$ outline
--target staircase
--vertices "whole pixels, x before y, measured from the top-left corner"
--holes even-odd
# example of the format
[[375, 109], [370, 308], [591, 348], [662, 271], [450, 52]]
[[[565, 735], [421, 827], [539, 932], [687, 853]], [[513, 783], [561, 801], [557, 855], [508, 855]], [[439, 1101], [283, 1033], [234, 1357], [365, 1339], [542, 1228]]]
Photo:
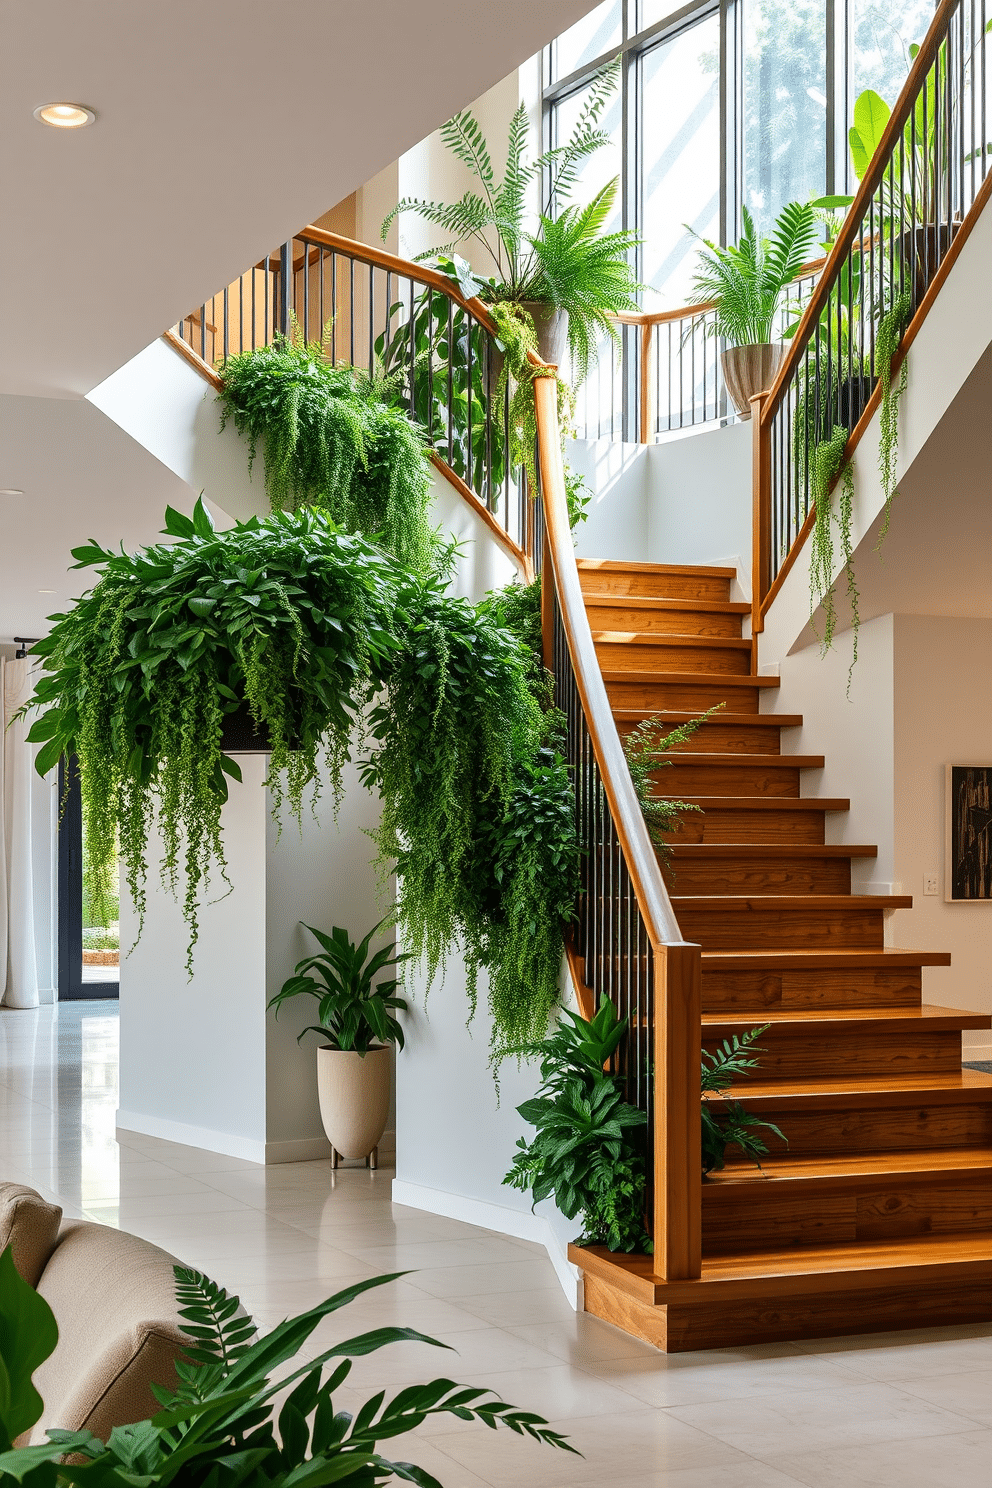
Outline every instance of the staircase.
[[987, 1016], [922, 1003], [922, 967], [950, 964], [946, 953], [885, 948], [884, 914], [912, 906], [911, 898], [855, 895], [851, 890], [851, 860], [876, 855], [874, 846], [825, 844], [826, 814], [848, 810], [848, 800], [800, 797], [801, 771], [822, 768], [823, 757], [781, 754], [780, 730], [802, 724], [801, 716], [760, 713], [760, 694], [779, 680], [751, 674], [751, 642], [740, 637], [746, 606], [729, 600], [733, 569], [586, 561], [577, 567], [610, 705], [622, 735], [649, 715], [672, 727], [718, 703], [725, 703], [659, 775], [664, 794], [697, 802], [703, 814], [687, 813], [673, 839], [671, 896], [684, 936], [702, 945], [703, 1047], [768, 1022], [756, 1076], [729, 1094], [784, 1130], [788, 1148], [773, 1138], [764, 1172], [737, 1161], [702, 1182], [703, 1265], [700, 1280], [665, 1282], [654, 1274], [652, 1260], [572, 1247], [570, 1257], [585, 1273], [585, 1308], [670, 1352], [803, 1337], [971, 1322], [992, 1319], [992, 1076], [961, 1068], [961, 1031], [991, 1026]]

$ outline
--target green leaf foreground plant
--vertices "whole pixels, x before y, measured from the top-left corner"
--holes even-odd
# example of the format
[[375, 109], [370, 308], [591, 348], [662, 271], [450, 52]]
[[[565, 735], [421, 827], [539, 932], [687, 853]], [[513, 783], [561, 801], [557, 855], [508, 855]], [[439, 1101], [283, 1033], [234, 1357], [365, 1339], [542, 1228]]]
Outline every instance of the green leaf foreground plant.
[[[323, 1319], [365, 1293], [406, 1273], [381, 1276], [357, 1283], [254, 1340], [255, 1324], [241, 1312], [239, 1300], [199, 1273], [176, 1267], [177, 1293], [191, 1342], [187, 1361], [177, 1363], [178, 1390], [153, 1387], [162, 1408], [152, 1419], [113, 1429], [105, 1445], [89, 1432], [48, 1431], [48, 1444], [14, 1449], [12, 1440], [39, 1420], [43, 1404], [30, 1382], [30, 1373], [53, 1352], [58, 1334], [49, 1305], [16, 1273], [8, 1248], [0, 1258], [0, 1372], [12, 1387], [0, 1392], [0, 1482], [44, 1488], [77, 1483], [109, 1488], [144, 1488], [172, 1484], [192, 1488], [297, 1488], [338, 1482], [368, 1488], [396, 1477], [424, 1488], [442, 1488], [434, 1477], [418, 1465], [381, 1456], [378, 1444], [416, 1429], [432, 1416], [447, 1415], [507, 1430], [574, 1454], [576, 1449], [540, 1415], [513, 1407], [486, 1388], [460, 1385], [445, 1377], [405, 1387], [388, 1400], [382, 1389], [353, 1412], [334, 1407], [334, 1395], [348, 1380], [353, 1361], [394, 1343], [415, 1342], [441, 1348], [449, 1347], [410, 1328], [380, 1327], [334, 1344], [310, 1362], [272, 1378], [294, 1358]], [[276, 1418], [274, 1397], [293, 1385]]]
[[395, 1010], [406, 1010], [407, 1002], [395, 994], [400, 982], [395, 977], [375, 982], [375, 978], [387, 968], [410, 960], [410, 953], [396, 954], [391, 943], [369, 956], [372, 939], [390, 922], [388, 917], [375, 925], [357, 946], [344, 928], [334, 927], [330, 935], [310, 926], [305, 926], [321, 946], [321, 951], [297, 963], [294, 974], [266, 1006], [278, 1012], [287, 1001], [301, 995], [317, 998], [319, 1024], [306, 1027], [298, 1036], [298, 1043], [308, 1031], [317, 1033], [324, 1041], [324, 1048], [357, 1052], [361, 1057], [378, 1044], [396, 1043], [401, 1049], [404, 1045], [403, 1026], [390, 1014]]
[[382, 695], [368, 722], [376, 749], [363, 763], [363, 777], [383, 798], [382, 818], [374, 835], [383, 868], [399, 873], [398, 912], [407, 948], [426, 962], [428, 985], [443, 965], [449, 947], [458, 941], [465, 955], [471, 1008], [474, 1012], [479, 972], [487, 972], [494, 1065], [510, 1046], [543, 1035], [558, 1000], [563, 948], [562, 923], [571, 917], [577, 884], [577, 852], [572, 791], [566, 766], [554, 753], [556, 721], [538, 699], [545, 686], [527, 644], [499, 624], [492, 601], [477, 607], [444, 596], [439, 580], [422, 584], [408, 606], [407, 642], [386, 671]]
[[760, 238], [748, 208], [742, 207], [743, 232], [737, 245], [721, 246], [688, 229], [703, 245], [698, 266], [691, 289], [699, 302], [717, 302], [711, 323], [712, 333], [726, 340], [732, 348], [768, 343], [774, 339], [777, 318], [786, 289], [809, 260], [817, 241], [818, 218], [813, 203], [787, 203], [775, 222], [770, 239]]
[[502, 1181], [507, 1185], [533, 1194], [533, 1205], [551, 1196], [566, 1218], [582, 1217], [581, 1245], [604, 1245], [613, 1252], [651, 1251], [652, 1245], [645, 1223], [646, 1174], [644, 1132], [647, 1116], [624, 1100], [622, 1077], [604, 1068], [613, 1058], [627, 1030], [627, 1019], [619, 1019], [612, 1003], [606, 998], [591, 1021], [565, 1008], [554, 1032], [542, 1041], [524, 1044], [511, 1052], [540, 1062], [541, 1083], [536, 1096], [518, 1106], [518, 1112], [537, 1132], [530, 1142], [519, 1137], [513, 1165]]
[[293, 510], [302, 503], [320, 508], [340, 526], [376, 540], [407, 567], [422, 573], [429, 568], [438, 542], [429, 521], [430, 476], [423, 433], [389, 398], [388, 389], [347, 365], [334, 366], [327, 360], [330, 326], [321, 342], [306, 342], [294, 320], [290, 336], [275, 334], [272, 344], [230, 356], [220, 365], [222, 428], [230, 418], [249, 443], [249, 473], [260, 446], [263, 453], [266, 488], [273, 510]]
[[[788, 1142], [778, 1126], [754, 1116], [741, 1102], [724, 1100], [726, 1091], [736, 1081], [747, 1076], [760, 1062], [751, 1056], [761, 1051], [756, 1041], [771, 1026], [766, 1024], [724, 1041], [716, 1051], [702, 1053], [702, 1161], [704, 1175], [724, 1167], [728, 1147], [735, 1146], [760, 1169], [760, 1160], [768, 1151], [767, 1144], [754, 1133], [758, 1128], [770, 1131], [783, 1141]], [[719, 1115], [714, 1113], [710, 1098], [723, 1100], [723, 1108]]]
[[256, 725], [266, 730], [271, 747], [268, 781], [277, 820], [284, 805], [299, 819], [305, 790], [321, 788], [318, 758], [322, 754], [332, 792], [338, 800], [352, 730], [399, 642], [397, 598], [405, 580], [394, 562], [367, 540], [342, 532], [322, 513], [308, 508], [250, 520], [218, 534], [201, 500], [191, 519], [169, 508], [164, 532], [173, 540], [126, 555], [93, 544], [73, 550], [77, 567], [97, 566], [99, 580], [33, 649], [45, 666], [31, 704], [43, 709], [28, 737], [43, 744], [36, 766], [42, 775], [73, 754], [79, 761], [85, 834], [91, 856], [94, 903], [115, 893], [118, 849], [141, 929], [145, 914], [148, 839], [155, 819], [162, 839], [161, 881], [174, 894], [183, 879], [183, 915], [191, 930], [186, 964], [191, 973], [201, 897], [214, 869], [226, 878], [220, 814], [228, 793], [226, 776], [240, 781], [240, 768], [222, 750], [223, 719], [245, 701]]
[[[510, 121], [506, 168], [501, 181], [496, 178], [489, 147], [478, 121], [469, 110], [458, 114], [441, 128], [442, 141], [478, 183], [478, 190], [468, 190], [458, 202], [448, 204], [406, 197], [391, 210], [381, 227], [384, 242], [393, 219], [402, 212], [414, 212], [449, 236], [449, 242], [420, 255], [420, 259], [449, 257], [460, 243], [473, 243], [496, 272], [485, 278], [465, 266], [461, 278], [463, 292], [477, 295], [490, 305], [538, 301], [568, 312], [572, 379], [578, 387], [596, 358], [597, 344], [605, 334], [615, 343], [618, 334], [611, 315], [637, 309], [638, 284], [630, 266], [630, 257], [640, 240], [630, 231], [604, 232], [619, 187], [619, 178], [607, 183], [585, 207], [571, 203], [582, 164], [611, 140], [599, 121], [620, 77], [619, 59], [607, 65], [591, 83], [573, 133], [566, 142], [528, 161], [529, 124], [525, 105], [521, 104]], [[554, 204], [552, 213], [539, 215], [536, 232], [527, 227], [529, 189], [544, 180], [547, 200]]]

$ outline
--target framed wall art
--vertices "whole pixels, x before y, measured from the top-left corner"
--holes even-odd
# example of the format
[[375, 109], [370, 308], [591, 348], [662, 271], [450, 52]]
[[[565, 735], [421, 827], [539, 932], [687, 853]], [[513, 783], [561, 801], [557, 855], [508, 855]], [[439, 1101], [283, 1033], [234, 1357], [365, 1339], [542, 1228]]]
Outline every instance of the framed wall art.
[[952, 902], [992, 903], [992, 765], [950, 765], [946, 765], [946, 804], [945, 901]]

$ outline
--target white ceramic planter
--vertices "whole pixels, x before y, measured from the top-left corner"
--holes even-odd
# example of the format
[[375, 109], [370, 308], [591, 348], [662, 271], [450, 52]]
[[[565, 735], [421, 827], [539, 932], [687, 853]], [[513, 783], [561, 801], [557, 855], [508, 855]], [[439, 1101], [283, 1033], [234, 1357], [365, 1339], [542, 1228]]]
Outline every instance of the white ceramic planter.
[[721, 354], [724, 381], [741, 420], [748, 420], [751, 416], [750, 399], [758, 393], [770, 389], [786, 351], [785, 343], [764, 343], [729, 349]]
[[365, 1158], [374, 1153], [385, 1129], [389, 1110], [392, 1051], [389, 1045], [371, 1048], [365, 1055], [322, 1047], [317, 1048], [317, 1075], [319, 1106], [325, 1133], [335, 1154], [348, 1158]]

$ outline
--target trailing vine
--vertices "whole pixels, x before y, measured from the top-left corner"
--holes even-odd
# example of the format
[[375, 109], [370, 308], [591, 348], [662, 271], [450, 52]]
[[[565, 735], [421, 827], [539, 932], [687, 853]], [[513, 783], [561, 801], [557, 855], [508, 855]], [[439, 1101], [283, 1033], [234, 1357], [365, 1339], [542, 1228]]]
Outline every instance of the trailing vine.
[[322, 342], [306, 342], [294, 320], [290, 336], [277, 334], [271, 344], [228, 357], [221, 366], [222, 429], [230, 418], [249, 443], [249, 472], [261, 447], [264, 460], [266, 491], [273, 510], [293, 510], [302, 503], [320, 508], [342, 527], [380, 541], [385, 549], [416, 572], [428, 570], [438, 542], [429, 521], [429, 467], [423, 433], [404, 411], [389, 401], [389, 388], [348, 366], [331, 364], [327, 359], [329, 326]]
[[376, 747], [363, 763], [363, 778], [382, 795], [382, 819], [374, 835], [382, 868], [398, 872], [398, 916], [408, 948], [426, 964], [428, 986], [443, 966], [450, 945], [460, 941], [466, 960], [471, 1014], [475, 1009], [479, 973], [488, 972], [494, 1064], [514, 1045], [543, 1036], [559, 996], [563, 921], [571, 916], [578, 877], [573, 797], [566, 767], [554, 752], [556, 718], [543, 710], [535, 689], [535, 668], [529, 647], [502, 625], [493, 600], [478, 607], [445, 596], [437, 579], [402, 597], [409, 625], [407, 643], [393, 657], [368, 725]]
[[191, 518], [168, 508], [164, 533], [173, 540], [124, 555], [94, 543], [72, 551], [78, 567], [98, 567], [98, 581], [33, 649], [45, 666], [30, 705], [43, 709], [28, 737], [43, 744], [37, 766], [42, 775], [75, 754], [80, 771], [84, 825], [98, 905], [112, 895], [117, 875], [117, 847], [141, 927], [145, 915], [148, 841], [156, 817], [162, 842], [161, 874], [164, 885], [181, 898], [190, 935], [186, 965], [191, 975], [201, 899], [214, 871], [226, 878], [220, 819], [230, 779], [241, 780], [240, 768], [222, 749], [224, 718], [245, 705], [255, 726], [266, 731], [270, 748], [268, 782], [277, 819], [285, 807], [299, 819], [305, 790], [320, 791], [319, 757], [322, 753], [332, 792], [338, 798], [351, 732], [397, 641], [397, 565], [369, 542], [341, 531], [322, 513], [308, 509], [253, 519], [217, 534], [201, 500]]
[[[860, 621], [859, 596], [853, 565], [853, 507], [854, 487], [852, 462], [843, 460], [849, 432], [842, 425], [835, 425], [829, 438], [816, 445], [810, 463], [810, 486], [814, 504], [814, 523], [810, 543], [811, 621], [818, 603], [824, 610], [824, 635], [818, 636], [823, 654], [831, 647], [836, 628], [837, 615], [833, 587], [835, 560], [833, 525], [838, 525], [852, 619], [853, 647], [852, 669], [856, 659]], [[839, 475], [840, 491], [836, 517], [832, 509], [832, 488]]]
[[521, 304], [508, 301], [497, 301], [487, 308], [498, 329], [498, 343], [503, 359], [494, 393], [494, 405], [498, 408], [512, 382], [512, 391], [509, 402], [510, 452], [511, 463], [524, 468], [531, 490], [538, 489], [538, 474], [535, 455], [537, 435], [534, 383], [538, 377], [557, 377], [559, 417], [563, 440], [571, 425], [574, 398], [570, 388], [563, 378], [557, 376], [556, 369], [532, 364], [528, 353], [537, 352], [537, 335], [531, 315]]
[[906, 388], [908, 376], [908, 360], [903, 358], [898, 385], [894, 386], [892, 378], [893, 363], [911, 307], [911, 297], [908, 291], [900, 296], [880, 321], [876, 341], [876, 362], [882, 390], [880, 413], [879, 470], [885, 502], [885, 513], [875, 550], [880, 550], [889, 529], [892, 503], [896, 494], [896, 469], [898, 457], [898, 417], [899, 403]]

